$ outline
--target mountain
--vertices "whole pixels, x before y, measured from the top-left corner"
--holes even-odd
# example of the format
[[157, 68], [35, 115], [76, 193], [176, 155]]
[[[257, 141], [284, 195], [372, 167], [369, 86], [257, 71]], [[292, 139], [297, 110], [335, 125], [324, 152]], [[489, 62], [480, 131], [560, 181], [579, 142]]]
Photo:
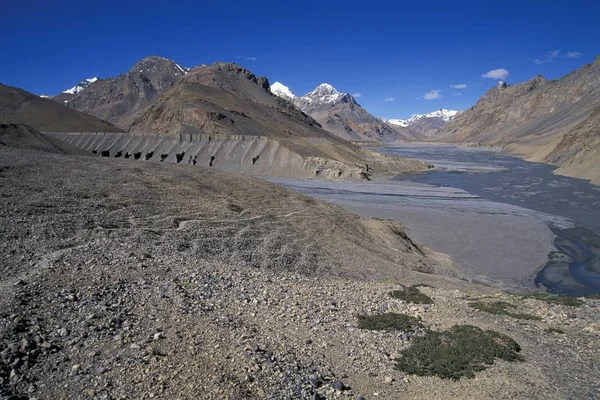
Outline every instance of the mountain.
[[[157, 161], [182, 162], [225, 170], [262, 175], [297, 177], [315, 177], [360, 179], [369, 178], [371, 174], [396, 174], [401, 172], [427, 170], [427, 165], [416, 160], [387, 156], [364, 149], [322, 129], [319, 123], [290, 102], [271, 93], [268, 78], [258, 76], [236, 64], [218, 62], [197, 67], [171, 81], [166, 81], [170, 86], [155, 92], [151, 101], [146, 96], [129, 114], [128, 135], [61, 135], [55, 136], [71, 144], [108, 157], [112, 156]], [[72, 105], [97, 92], [97, 85], [117, 81], [131, 82], [130, 78], [120, 78], [98, 81], [74, 98]], [[116, 86], [111, 94], [115, 98], [123, 97]], [[127, 85], [123, 85], [124, 90], [129, 90]]]
[[419, 139], [427, 138], [434, 135], [444, 128], [459, 112], [455, 110], [440, 109], [438, 110], [424, 114], [413, 114], [407, 119], [387, 119], [386, 121], [389, 125], [407, 128], [412, 135]]
[[324, 129], [342, 138], [353, 141], [382, 141], [387, 142], [408, 139], [408, 132], [402, 127], [393, 128], [381, 120], [373, 116], [361, 107], [351, 95], [337, 91], [334, 87], [326, 83], [320, 85], [312, 91], [302, 96], [296, 96], [288, 87], [276, 81], [270, 88], [272, 93], [292, 103], [319, 122]]
[[49, 99], [45, 99], [21, 89], [0, 84], [0, 122], [4, 124], [25, 124], [34, 129], [43, 132], [122, 132], [116, 126], [92, 116], [74, 110]]
[[173, 61], [159, 56], [150, 56], [139, 61], [126, 73], [114, 78], [99, 80], [92, 83], [84, 90], [80, 90], [68, 101], [67, 105], [72, 108], [111, 122], [125, 130], [129, 129], [131, 124], [139, 113], [143, 112], [160, 93], [172, 87], [177, 80], [188, 73], [188, 69], [182, 67]]
[[526, 82], [513, 85], [499, 85], [491, 89], [470, 109], [457, 116], [436, 138], [437, 139], [469, 144], [500, 147], [509, 152], [520, 155], [531, 161], [551, 163], [560, 167], [556, 172], [562, 174], [582, 178], [591, 179], [593, 183], [600, 184], [600, 92], [600, 55], [593, 63], [587, 64], [557, 80], [548, 81], [543, 76], [539, 75]]
[[[99, 78], [95, 77], [91, 78], [85, 79], [76, 85], [69, 89], [64, 90], [64, 91], [57, 95], [52, 97], [52, 99], [62, 104], [64, 103], [68, 103], [74, 96], [90, 86], [93, 83], [99, 80]], [[47, 98], [50, 96], [42, 95], [39, 97]]]

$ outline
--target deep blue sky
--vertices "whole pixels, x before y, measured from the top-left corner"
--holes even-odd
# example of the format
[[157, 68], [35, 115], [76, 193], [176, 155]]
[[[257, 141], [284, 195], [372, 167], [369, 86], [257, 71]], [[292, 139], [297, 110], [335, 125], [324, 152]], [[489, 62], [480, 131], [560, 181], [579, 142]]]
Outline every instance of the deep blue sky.
[[[145, 1], [137, 4], [127, 1], [51, 1], [14, 0], [2, 5], [2, 39], [0, 43], [0, 82], [37, 93], [56, 94], [85, 78], [96, 76], [106, 78], [125, 72], [139, 59], [149, 55], [162, 55], [188, 67], [216, 61], [234, 61], [256, 73], [286, 84], [297, 94], [304, 94], [322, 82], [328, 82], [341, 91], [362, 94], [357, 100], [369, 111], [380, 117], [400, 118], [441, 108], [462, 109], [470, 107], [498, 79], [484, 79], [481, 75], [493, 69], [509, 70], [508, 83], [524, 81], [540, 73], [549, 78], [557, 78], [591, 61], [600, 51], [600, 1], [438, 1], [434, 0], [405, 2], [300, 1], [253, 2], [249, 1]], [[425, 101], [422, 96], [436, 89], [440, 98]], [[463, 89], [451, 89], [456, 84], [468, 85]]]

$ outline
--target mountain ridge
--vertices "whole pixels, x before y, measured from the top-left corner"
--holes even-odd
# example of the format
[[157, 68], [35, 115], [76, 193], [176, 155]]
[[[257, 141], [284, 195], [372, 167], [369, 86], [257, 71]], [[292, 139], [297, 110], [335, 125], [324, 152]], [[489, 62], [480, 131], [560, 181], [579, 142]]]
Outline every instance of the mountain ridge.
[[595, 184], [600, 184], [600, 166], [594, 160], [600, 159], [600, 119], [597, 114], [600, 104], [600, 55], [591, 63], [587, 64], [558, 79], [548, 81], [542, 75], [538, 75], [525, 82], [512, 85], [503, 85], [489, 89], [474, 106], [460, 114], [437, 136], [436, 140], [453, 142], [471, 145], [500, 147], [508, 152], [519, 155], [530, 161], [550, 163], [559, 167], [557, 173], [591, 180]]
[[350, 94], [340, 92], [328, 83], [322, 83], [314, 89], [302, 96], [297, 96], [286, 86], [279, 82], [274, 82], [270, 88], [272, 93], [292, 103], [302, 111], [316, 119], [324, 129], [344, 139], [354, 141], [365, 141], [392, 142], [402, 140], [409, 140], [409, 135], [403, 127], [392, 127], [380, 119], [375, 117], [366, 111]]

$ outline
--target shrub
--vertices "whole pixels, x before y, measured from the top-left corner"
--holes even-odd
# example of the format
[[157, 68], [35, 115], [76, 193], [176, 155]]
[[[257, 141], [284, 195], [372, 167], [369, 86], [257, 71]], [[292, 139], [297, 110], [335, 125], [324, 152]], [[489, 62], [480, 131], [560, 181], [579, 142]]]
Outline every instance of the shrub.
[[375, 330], [394, 330], [409, 331], [416, 327], [422, 328], [423, 327], [419, 319], [407, 315], [395, 313], [384, 313], [386, 314], [372, 315], [358, 315], [358, 327], [362, 329]]
[[493, 365], [496, 359], [502, 359], [508, 361], [523, 361], [523, 357], [518, 354], [520, 347], [512, 338], [494, 331], [484, 331], [474, 326], [468, 325], [457, 325], [446, 331], [440, 332], [430, 331], [424, 336], [414, 338], [412, 346], [400, 353], [400, 357], [396, 361], [395, 368], [403, 372], [423, 376], [438, 376], [442, 378], [458, 380], [462, 377], [473, 378], [475, 372], [484, 370], [489, 365]]
[[397, 290], [390, 292], [390, 297], [417, 304], [433, 304], [433, 300], [428, 296], [420, 292], [417, 285], [413, 285], [403, 290]]

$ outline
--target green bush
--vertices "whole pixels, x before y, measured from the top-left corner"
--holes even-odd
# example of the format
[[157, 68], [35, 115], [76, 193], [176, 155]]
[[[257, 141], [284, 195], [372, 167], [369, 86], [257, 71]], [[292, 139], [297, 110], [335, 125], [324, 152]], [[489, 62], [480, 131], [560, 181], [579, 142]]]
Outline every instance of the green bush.
[[468, 325], [457, 325], [446, 331], [440, 332], [428, 331], [425, 336], [415, 337], [411, 347], [401, 352], [396, 362], [395, 368], [403, 372], [423, 376], [438, 376], [442, 378], [458, 380], [462, 377], [473, 378], [475, 372], [484, 370], [488, 365], [492, 365], [498, 359], [509, 361], [523, 361], [523, 357], [518, 354], [520, 347], [513, 339], [494, 331], [484, 331], [474, 326]]
[[418, 304], [433, 304], [433, 300], [428, 296], [420, 292], [421, 291], [417, 288], [422, 285], [414, 285], [402, 290], [397, 290], [390, 292], [390, 296], [394, 298], [413, 303]]
[[394, 330], [409, 331], [416, 327], [422, 328], [423, 327], [419, 319], [408, 315], [393, 313], [384, 313], [386, 314], [372, 315], [358, 315], [358, 327], [362, 329], [375, 330]]
[[530, 314], [525, 313], [521, 313], [510, 311], [510, 309], [514, 309], [517, 307], [515, 305], [505, 302], [501, 301], [493, 302], [484, 302], [479, 301], [468, 304], [473, 308], [484, 312], [501, 315], [506, 315], [517, 319], [530, 320], [541, 320], [541, 318], [537, 316]]

